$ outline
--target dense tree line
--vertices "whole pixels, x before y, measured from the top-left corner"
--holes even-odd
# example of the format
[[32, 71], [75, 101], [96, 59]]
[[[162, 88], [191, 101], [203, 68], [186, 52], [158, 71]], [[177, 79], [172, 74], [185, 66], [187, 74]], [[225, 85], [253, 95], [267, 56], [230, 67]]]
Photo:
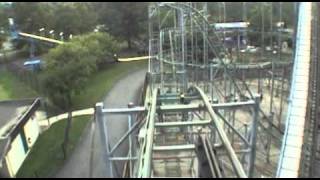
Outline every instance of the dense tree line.
[[[70, 2], [13, 2], [9, 13], [4, 13], [0, 8], [0, 27], [4, 27], [8, 14], [13, 17], [21, 30], [31, 33], [40, 34], [39, 29], [45, 27], [47, 35], [50, 30], [54, 30], [57, 38], [61, 38], [57, 35], [61, 32], [64, 32], [64, 39], [68, 39], [70, 34], [75, 35], [93, 31], [98, 28], [101, 31], [106, 31], [120, 40], [127, 41], [128, 47], [132, 47], [132, 41], [137, 40], [147, 40], [147, 8], [150, 3], [144, 2], [78, 2], [74, 3]], [[251, 28], [260, 31], [262, 27], [262, 15], [264, 19], [264, 28], [267, 32], [271, 27], [274, 29], [279, 18], [279, 2], [245, 2], [228, 2], [224, 3], [220, 2], [208, 2], [209, 18], [210, 22], [222, 22], [224, 11], [226, 15], [225, 21], [229, 22], [240, 21], [244, 21], [244, 14], [246, 14], [248, 20]], [[282, 18], [287, 27], [293, 27], [294, 23], [294, 3], [282, 2]], [[244, 4], [247, 10], [244, 13]], [[272, 23], [270, 18], [273, 18]]]
[[94, 5], [99, 15], [99, 19], [98, 20], [100, 24], [105, 24], [108, 32], [116, 37], [120, 37], [122, 40], [126, 40], [130, 49], [132, 45], [132, 40], [143, 39], [147, 36], [147, 19], [148, 21], [147, 13], [148, 3], [144, 2], [116, 2], [118, 3], [112, 2], [100, 2], [95, 4]]
[[296, 21], [295, 16], [295, 2], [224, 2], [214, 2], [212, 3], [208, 3], [208, 8], [210, 16], [209, 18], [210, 22], [235, 22], [246, 21], [250, 22], [249, 28], [250, 32], [248, 34], [249, 40], [252, 45], [260, 46], [262, 43], [262, 31], [264, 31], [264, 44], [271, 44], [273, 38], [273, 44], [278, 37], [279, 36], [275, 33], [272, 34], [268, 32], [274, 32], [278, 30], [277, 23], [280, 21], [284, 22], [284, 28], [289, 28], [293, 29]]
[[[127, 41], [129, 47], [131, 48], [133, 39], [140, 39], [144, 34], [147, 29], [147, 9], [148, 3], [140, 2], [142, 3], [128, 2], [95, 2], [97, 3], [81, 2], [74, 3], [68, 2], [16, 2], [12, 4], [11, 11], [11, 15], [14, 19], [19, 29], [25, 32], [49, 36], [48, 32], [54, 29], [55, 38], [60, 38], [59, 33], [63, 32], [64, 39], [68, 39], [70, 34], [75, 35], [81, 34], [94, 31], [96, 29], [107, 32], [121, 40]], [[40, 28], [45, 28], [45, 33], [39, 33]], [[0, 17], [7, 18], [1, 15], [1, 9], [0, 12]], [[7, 20], [3, 20], [2, 22], [7, 22]], [[96, 27], [105, 27], [100, 29]]]
[[[223, 22], [224, 18], [223, 17], [225, 12], [226, 19], [225, 17], [225, 22], [235, 22], [244, 21], [246, 15], [248, 21], [251, 23], [251, 27], [255, 29], [261, 29], [262, 25], [262, 16], [264, 20], [265, 30], [270, 29], [271, 21], [271, 17], [273, 26], [279, 21], [280, 6], [280, 2], [224, 2], [226, 3], [220, 2], [213, 2], [208, 4], [208, 8], [210, 16], [209, 19], [213, 22]], [[294, 2], [281, 2], [282, 16], [282, 21], [286, 22], [288, 27], [294, 27]]]
[[0, 49], [1, 49], [3, 44], [6, 39], [7, 35], [7, 32], [4, 30], [8, 29], [8, 19], [7, 21], [8, 15], [8, 11], [6, 7], [4, 6], [0, 6]]
[[39, 29], [45, 28], [46, 32], [54, 30], [56, 34], [62, 32], [66, 35], [72, 34], [75, 35], [87, 32], [92, 31], [97, 23], [97, 15], [94, 9], [89, 4], [83, 3], [60, 3], [28, 2], [17, 2], [12, 4], [12, 15], [20, 29], [26, 32], [35, 34], [39, 34]]

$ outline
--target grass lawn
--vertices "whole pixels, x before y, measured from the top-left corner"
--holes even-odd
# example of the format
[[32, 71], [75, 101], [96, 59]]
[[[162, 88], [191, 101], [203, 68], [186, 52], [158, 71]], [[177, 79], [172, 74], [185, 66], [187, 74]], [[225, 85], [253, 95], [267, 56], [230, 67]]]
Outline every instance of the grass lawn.
[[29, 98], [33, 97], [37, 97], [37, 93], [31, 88], [29, 86], [22, 82], [18, 79], [10, 72], [6, 70], [2, 69], [0, 69], [0, 102], [1, 100], [16, 99]]
[[74, 109], [79, 109], [92, 107], [98, 102], [102, 101], [103, 98], [107, 93], [113, 86], [117, 81], [129, 73], [134, 71], [142, 67], [147, 67], [147, 61], [134, 61], [132, 62], [120, 63], [114, 64], [110, 64], [109, 67], [104, 70], [98, 72], [92, 76], [89, 81], [85, 87], [86, 87], [82, 93], [78, 95], [73, 97], [74, 107]]
[[[61, 146], [64, 136], [64, 132], [66, 124], [66, 120], [63, 120], [54, 124], [46, 131], [41, 134], [35, 143], [28, 156], [20, 169], [17, 174], [17, 177], [47, 177], [58, 170], [64, 162], [63, 157]], [[81, 117], [77, 117], [72, 120], [72, 125], [70, 133], [70, 138], [68, 150], [68, 155], [72, 152], [80, 137], [84, 128], [85, 128], [89, 121], [91, 117], [89, 116], [83, 116]]]

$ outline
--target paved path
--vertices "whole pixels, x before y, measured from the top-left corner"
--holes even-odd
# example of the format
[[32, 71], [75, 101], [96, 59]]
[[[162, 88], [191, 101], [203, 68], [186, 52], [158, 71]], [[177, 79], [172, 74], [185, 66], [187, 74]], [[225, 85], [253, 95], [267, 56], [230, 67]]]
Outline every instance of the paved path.
[[[102, 151], [99, 134], [99, 130], [96, 123], [90, 123], [84, 132], [74, 152], [66, 163], [61, 169], [55, 176], [56, 177], [76, 178], [101, 177], [108, 177], [105, 170], [107, 165], [103, 162]], [[136, 101], [137, 95], [142, 87], [145, 76], [147, 70], [144, 69], [130, 74], [126, 77], [120, 80], [110, 91], [104, 100], [105, 107], [126, 107], [129, 102]], [[127, 128], [127, 116], [122, 116], [119, 115], [115, 116], [107, 116], [108, 121], [107, 126], [109, 127], [108, 131], [113, 131], [111, 138], [111, 146], [126, 132]], [[125, 148], [120, 146], [122, 151], [118, 155], [123, 154]], [[93, 159], [90, 162], [90, 156]]]

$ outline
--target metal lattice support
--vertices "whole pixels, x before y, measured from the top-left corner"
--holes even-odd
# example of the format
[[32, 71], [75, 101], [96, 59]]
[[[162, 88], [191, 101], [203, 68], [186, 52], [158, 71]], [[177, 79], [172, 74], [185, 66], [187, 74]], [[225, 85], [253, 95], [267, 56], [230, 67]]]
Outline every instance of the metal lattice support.
[[[242, 56], [240, 52], [240, 34], [249, 35], [249, 30], [241, 31], [236, 29], [232, 33], [237, 35], [236, 57], [227, 50], [225, 40], [228, 34], [224, 28], [221, 32], [209, 22], [209, 15], [207, 3], [160, 3], [153, 3], [148, 7], [149, 27], [149, 56], [148, 77], [145, 82], [143, 100], [138, 106], [114, 109], [104, 109], [101, 103], [97, 105], [96, 117], [98, 121], [105, 150], [105, 160], [111, 177], [116, 177], [113, 163], [117, 161], [126, 161], [124, 176], [129, 177], [197, 177], [202, 175], [216, 177], [259, 177], [263, 172], [259, 171], [257, 163], [269, 156], [269, 150], [275, 143], [280, 130], [272, 121], [272, 116], [263, 112], [275, 107], [273, 93], [277, 82], [281, 87], [280, 93], [281, 97], [280, 108], [283, 104], [285, 83], [291, 66], [291, 62], [279, 62], [271, 61], [253, 64], [238, 64]], [[128, 130], [112, 148], [110, 146], [104, 120], [110, 114], [128, 114]], [[268, 108], [262, 108], [262, 96], [253, 94], [254, 90], [261, 94], [265, 85], [263, 82], [268, 77], [271, 81], [272, 90]], [[129, 139], [128, 155], [123, 157], [113, 157], [120, 145], [125, 143]], [[211, 173], [206, 174], [199, 171], [202, 162], [208, 163]], [[246, 10], [248, 4], [243, 4], [243, 19], [247, 19]], [[226, 22], [226, 4], [223, 3], [224, 17], [222, 21]], [[273, 140], [265, 142], [265, 137]]]

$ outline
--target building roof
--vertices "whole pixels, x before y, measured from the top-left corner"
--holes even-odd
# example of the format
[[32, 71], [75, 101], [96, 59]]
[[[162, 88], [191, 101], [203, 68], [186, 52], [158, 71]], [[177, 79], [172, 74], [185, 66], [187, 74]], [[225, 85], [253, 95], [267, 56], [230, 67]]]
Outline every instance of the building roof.
[[2, 162], [5, 155], [11, 142], [12, 138], [15, 138], [17, 134], [18, 134], [20, 130], [19, 129], [24, 126], [24, 125], [30, 117], [39, 106], [40, 104], [40, 100], [38, 99], [25, 99], [23, 100], [16, 100], [0, 101], [0, 169], [2, 166]]
[[0, 101], [0, 137], [4, 137], [7, 136], [8, 131], [9, 131], [17, 124], [19, 119], [28, 109], [32, 104], [34, 100], [35, 99], [28, 99], [24, 100], [4, 101]]
[[25, 67], [27, 65], [31, 65], [40, 64], [41, 62], [39, 59], [37, 60], [33, 60], [24, 62]]
[[230, 29], [235, 29], [248, 28], [249, 23], [247, 22], [230, 22], [228, 23], [215, 23], [214, 26], [216, 29], [223, 29], [221, 28]]

